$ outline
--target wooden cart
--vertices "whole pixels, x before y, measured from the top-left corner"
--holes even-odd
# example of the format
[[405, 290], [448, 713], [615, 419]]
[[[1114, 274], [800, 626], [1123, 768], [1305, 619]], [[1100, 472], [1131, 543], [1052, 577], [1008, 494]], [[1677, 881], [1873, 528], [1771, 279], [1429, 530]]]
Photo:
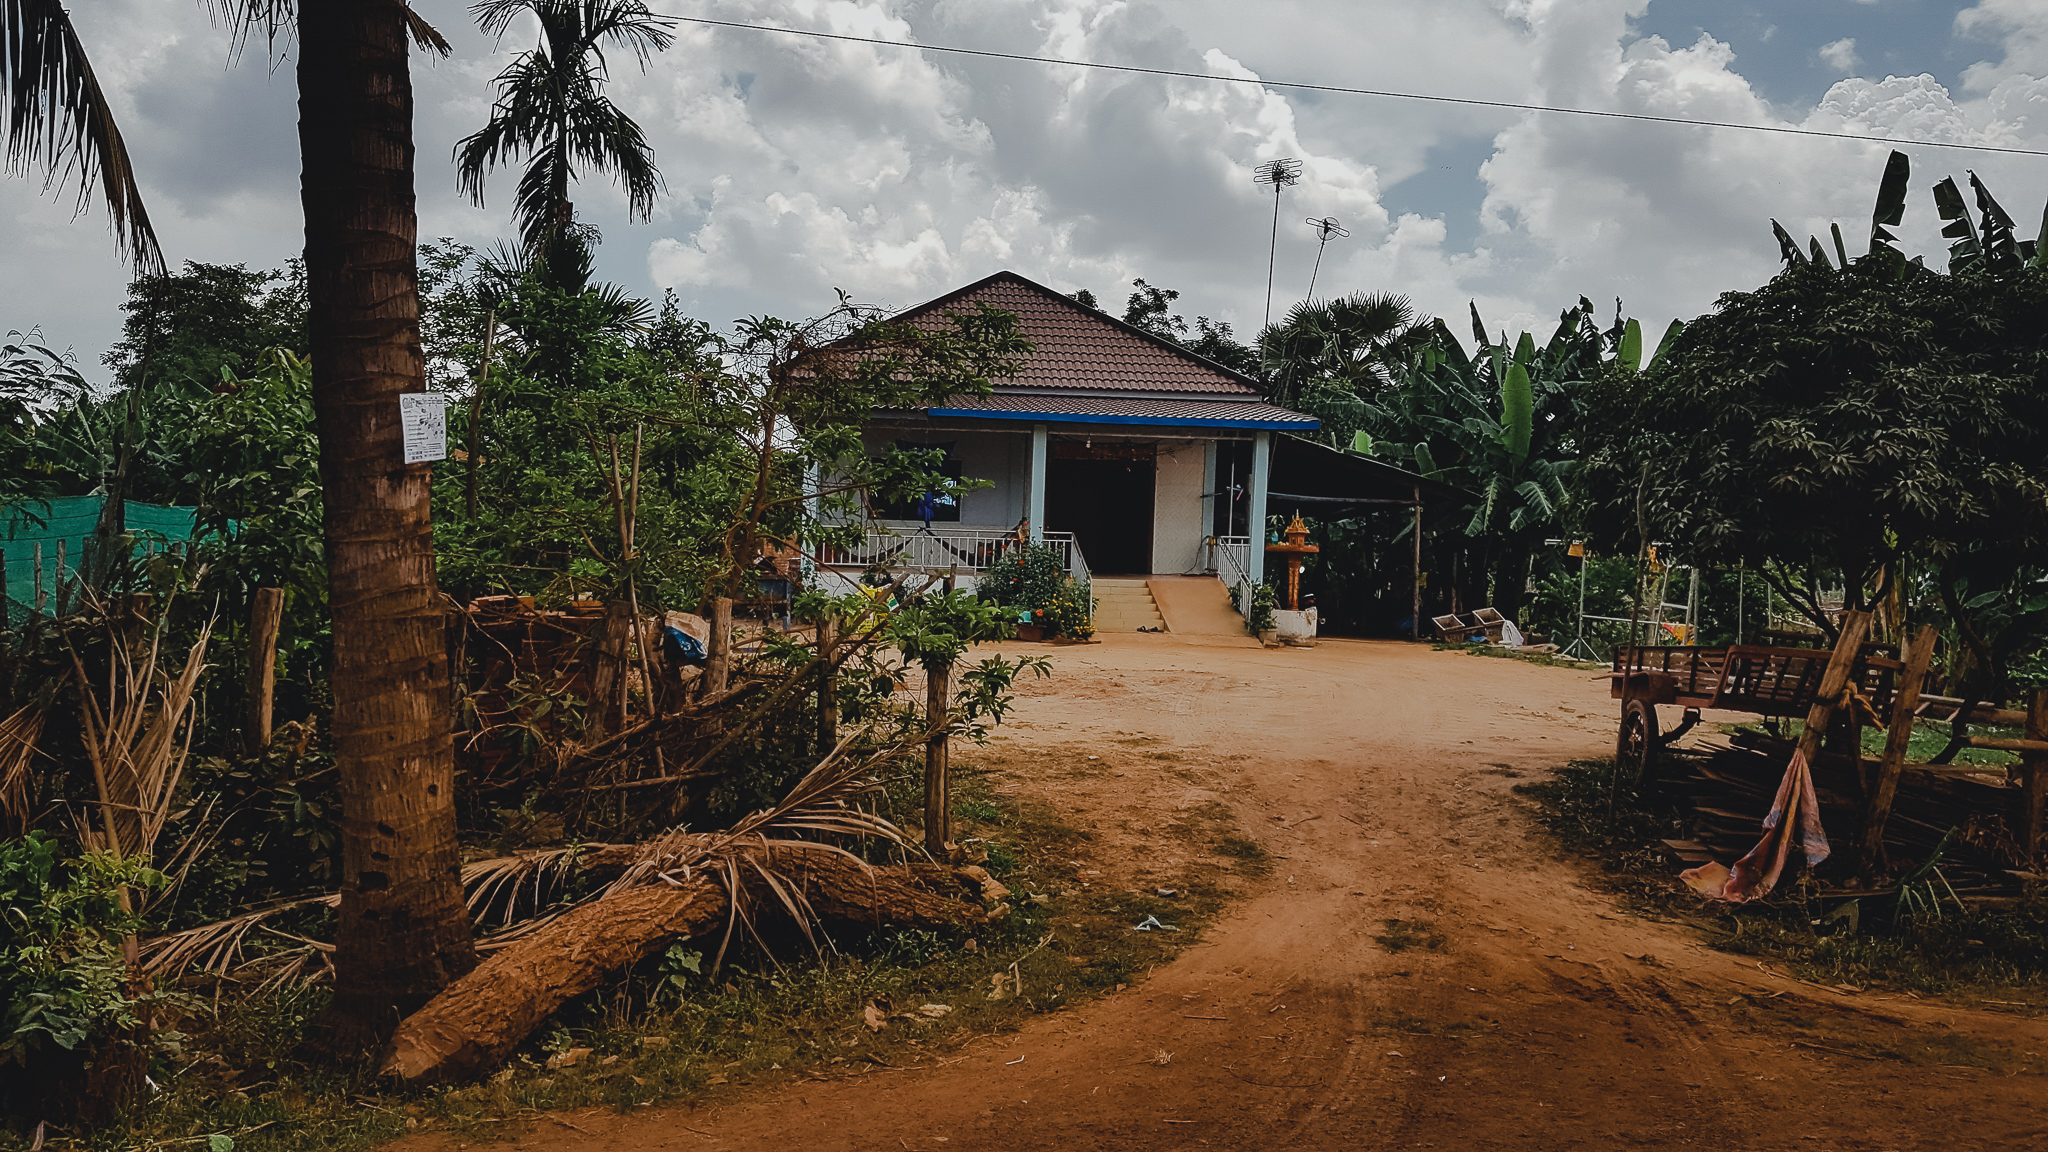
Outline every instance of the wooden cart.
[[[1805, 717], [1818, 696], [1820, 684], [1832, 654], [1829, 650], [1740, 645], [1716, 647], [1682, 646], [1637, 646], [1618, 649], [1610, 671], [1612, 697], [1623, 702], [1615, 757], [1621, 774], [1638, 776], [1646, 786], [1655, 781], [1658, 752], [1693, 728], [1704, 709], [1744, 712], [1770, 717]], [[1848, 682], [1880, 718], [1889, 716], [1904, 665], [1879, 646], [1867, 645], [1861, 650]], [[1681, 725], [1667, 733], [1661, 731], [1656, 706], [1673, 705], [1683, 709]]]

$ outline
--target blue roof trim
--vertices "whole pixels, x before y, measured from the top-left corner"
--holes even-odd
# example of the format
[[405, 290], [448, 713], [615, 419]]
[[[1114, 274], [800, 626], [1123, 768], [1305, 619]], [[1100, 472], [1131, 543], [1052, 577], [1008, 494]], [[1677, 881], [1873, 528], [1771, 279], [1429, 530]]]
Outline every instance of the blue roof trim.
[[1063, 422], [1095, 424], [1266, 429], [1271, 430], [1313, 430], [1320, 427], [1319, 420], [1306, 417], [1299, 420], [1244, 420], [1180, 417], [1161, 417], [1024, 412], [992, 409], [931, 408], [927, 412], [932, 416], [1038, 422]]

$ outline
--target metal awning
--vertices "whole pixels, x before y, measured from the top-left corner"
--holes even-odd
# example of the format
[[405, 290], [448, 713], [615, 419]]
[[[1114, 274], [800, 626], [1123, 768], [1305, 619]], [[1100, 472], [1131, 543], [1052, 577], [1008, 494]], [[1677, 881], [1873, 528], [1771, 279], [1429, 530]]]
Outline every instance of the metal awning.
[[1473, 499], [1468, 492], [1374, 458], [1340, 450], [1284, 433], [1275, 437], [1268, 495], [1269, 508], [1276, 512], [1293, 502], [1305, 512], [1327, 516], [1345, 505], [1366, 508], [1378, 505], [1411, 506], [1433, 501]]

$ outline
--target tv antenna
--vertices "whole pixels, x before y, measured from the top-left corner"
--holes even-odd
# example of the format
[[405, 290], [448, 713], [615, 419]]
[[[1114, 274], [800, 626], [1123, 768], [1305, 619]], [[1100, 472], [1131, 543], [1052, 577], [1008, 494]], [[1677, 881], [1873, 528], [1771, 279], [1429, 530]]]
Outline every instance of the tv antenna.
[[1330, 239], [1348, 237], [1349, 233], [1333, 216], [1321, 218], [1310, 218], [1305, 221], [1317, 234], [1319, 241], [1318, 252], [1308, 291], [1308, 299], [1312, 299], [1323, 251]]
[[1301, 161], [1291, 158], [1280, 158], [1258, 165], [1254, 173], [1254, 184], [1270, 184], [1276, 195], [1271, 237], [1269, 241], [1269, 272], [1266, 304], [1265, 323], [1270, 325], [1270, 316], [1274, 265], [1277, 248], [1277, 220], [1282, 189], [1297, 183], [1300, 179], [1303, 166]]

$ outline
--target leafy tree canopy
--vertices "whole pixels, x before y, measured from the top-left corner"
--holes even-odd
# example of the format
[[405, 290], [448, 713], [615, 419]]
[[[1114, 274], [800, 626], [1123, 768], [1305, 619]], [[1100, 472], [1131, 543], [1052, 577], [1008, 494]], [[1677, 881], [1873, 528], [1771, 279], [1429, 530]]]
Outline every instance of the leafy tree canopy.
[[[1605, 543], [1632, 551], [1643, 538], [1665, 540], [1699, 563], [1763, 567], [1779, 589], [1825, 625], [1812, 593], [1825, 580], [1839, 580], [1852, 607], [1880, 599], [1903, 557], [1919, 556], [1943, 566], [1951, 599], [1966, 567], [2040, 566], [2048, 536], [2048, 331], [2038, 322], [2048, 304], [2048, 282], [2033, 250], [2012, 238], [2009, 221], [1979, 184], [1982, 228], [1969, 221], [1950, 181], [1935, 198], [1954, 239], [1950, 273], [1937, 273], [1898, 255], [1888, 230], [1904, 212], [1906, 167], [1896, 154], [1880, 192], [1868, 251], [1848, 259], [1836, 229], [1834, 262], [1817, 239], [1803, 252], [1777, 227], [1788, 266], [1757, 291], [1725, 294], [1713, 313], [1690, 324], [1656, 366], [1642, 374], [1607, 373], [1589, 394], [1584, 477], [1590, 525]], [[1983, 571], [1970, 587], [2011, 583]]]
[[181, 271], [146, 275], [130, 283], [122, 338], [103, 356], [116, 388], [147, 386], [166, 379], [212, 384], [227, 374], [256, 370], [265, 352], [281, 347], [303, 355], [307, 348], [307, 300], [304, 268], [296, 259], [283, 270], [253, 271], [244, 266], [187, 262]]

